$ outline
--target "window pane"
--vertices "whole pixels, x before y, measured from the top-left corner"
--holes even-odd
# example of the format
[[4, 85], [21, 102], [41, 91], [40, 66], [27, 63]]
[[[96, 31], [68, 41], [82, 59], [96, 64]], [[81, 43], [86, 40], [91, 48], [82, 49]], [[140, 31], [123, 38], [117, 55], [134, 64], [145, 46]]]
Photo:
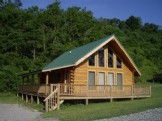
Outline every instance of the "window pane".
[[[102, 90], [104, 89], [105, 81], [105, 73], [103, 72], [99, 72], [99, 77], [98, 75], [99, 80], [98, 78], [99, 84], [99, 89]], [[101, 86], [100, 87], [100, 85], [101, 85]]]
[[98, 52], [98, 57], [99, 63], [99, 67], [104, 67], [104, 48], [101, 48]]
[[112, 73], [108, 73], [108, 85], [114, 85], [114, 74]]
[[122, 63], [119, 57], [117, 57], [117, 68], [122, 68]]
[[89, 59], [89, 66], [95, 66], [95, 54], [94, 54], [90, 56]]
[[121, 90], [122, 88], [122, 82], [123, 84], [122, 80], [123, 82], [122, 78], [122, 74], [121, 73], [117, 73], [117, 81], [118, 89]]
[[113, 90], [114, 80], [114, 74], [112, 73], [108, 73], [108, 85], [111, 85], [109, 86], [111, 90], [112, 88]]
[[113, 67], [113, 51], [109, 49], [108, 50], [108, 67]]
[[95, 89], [95, 85], [94, 87], [95, 83], [95, 72], [89, 72], [89, 82], [88, 80], [89, 89]]

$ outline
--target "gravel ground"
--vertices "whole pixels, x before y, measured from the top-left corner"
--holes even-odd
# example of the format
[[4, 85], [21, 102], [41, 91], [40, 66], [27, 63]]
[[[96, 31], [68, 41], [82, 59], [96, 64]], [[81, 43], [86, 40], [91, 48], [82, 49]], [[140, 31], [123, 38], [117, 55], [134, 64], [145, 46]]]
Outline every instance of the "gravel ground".
[[155, 108], [157, 109], [153, 109], [145, 111], [138, 113], [127, 115], [122, 116], [118, 117], [110, 118], [111, 119], [107, 119], [95, 120], [98, 121], [162, 121], [162, 108]]
[[40, 116], [42, 113], [35, 110], [32, 110], [28, 108], [20, 106], [21, 105], [15, 104], [0, 104], [0, 121], [59, 121], [55, 119], [44, 119]]

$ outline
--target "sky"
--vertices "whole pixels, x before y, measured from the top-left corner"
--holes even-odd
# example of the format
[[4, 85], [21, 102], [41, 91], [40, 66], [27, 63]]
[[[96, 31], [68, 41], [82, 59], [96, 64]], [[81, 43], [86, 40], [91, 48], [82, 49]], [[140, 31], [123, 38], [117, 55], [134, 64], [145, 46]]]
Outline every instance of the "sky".
[[[83, 8], [87, 7], [86, 8], [86, 10], [91, 10], [95, 18], [109, 18], [109, 19], [113, 18], [117, 18], [121, 20], [125, 20], [129, 18], [131, 15], [142, 18], [141, 19], [143, 24], [147, 22], [148, 23], [153, 23], [162, 26], [162, 0], [60, 0], [61, 4], [61, 8], [66, 10], [69, 7], [77, 6]], [[37, 6], [40, 8], [44, 8], [44, 9], [50, 4], [54, 2], [56, 0], [21, 0], [22, 4], [23, 4], [23, 8], [29, 8], [27, 7]]]

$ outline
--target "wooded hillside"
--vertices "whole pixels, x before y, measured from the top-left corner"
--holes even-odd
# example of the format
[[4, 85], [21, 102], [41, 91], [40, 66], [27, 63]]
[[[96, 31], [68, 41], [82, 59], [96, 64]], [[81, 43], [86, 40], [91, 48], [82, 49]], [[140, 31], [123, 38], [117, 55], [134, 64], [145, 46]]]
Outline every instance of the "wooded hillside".
[[60, 2], [56, 2], [50, 5], [45, 9], [39, 9], [37, 6], [26, 9], [21, 8], [21, 4], [9, 2], [4, 2], [1, 0], [0, 3], [0, 91], [12, 91], [16, 89], [16, 85], [20, 83], [21, 79], [18, 75], [26, 72], [35, 70], [40, 69], [45, 65], [54, 59], [59, 55], [66, 51], [79, 46], [111, 34], [115, 34], [121, 42], [135, 62], [143, 76], [136, 80], [139, 81], [146, 81], [152, 78], [153, 74], [156, 73], [162, 72], [162, 30], [160, 30], [158, 25], [151, 23], [146, 23], [142, 24], [141, 18], [133, 16], [130, 16], [127, 20], [123, 21], [116, 18], [112, 19], [104, 18], [96, 19], [91, 11], [77, 7], [68, 8], [67, 10], [63, 10], [60, 6]]

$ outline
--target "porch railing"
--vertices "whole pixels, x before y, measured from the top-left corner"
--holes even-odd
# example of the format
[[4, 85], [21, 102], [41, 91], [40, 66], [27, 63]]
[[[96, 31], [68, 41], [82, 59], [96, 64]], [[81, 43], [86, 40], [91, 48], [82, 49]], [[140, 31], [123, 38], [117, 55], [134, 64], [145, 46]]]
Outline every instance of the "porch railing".
[[114, 85], [92, 85], [86, 86], [88, 85], [71, 84], [60, 84], [60, 95], [65, 96], [65, 95], [74, 96], [79, 96], [96, 97], [123, 97], [130, 96], [134, 97], [138, 96], [151, 96], [151, 86], [137, 85], [126, 85], [122, 86]]
[[[130, 96], [134, 97], [138, 97], [142, 96], [144, 97], [151, 96], [151, 86], [143, 85], [124, 85], [120, 86], [116, 85], [93, 85], [87, 86], [89, 85], [75, 84], [59, 84], [60, 86], [59, 91], [60, 89], [60, 96], [75, 96], [98, 97], [130, 97]], [[50, 85], [23, 85], [18, 87], [18, 92], [29, 93], [44, 94], [49, 95], [51, 92]]]
[[50, 85], [44, 85], [46, 84], [42, 85], [23, 85], [19, 86], [17, 91], [19, 92], [26, 93], [30, 93], [43, 94], [47, 94], [45, 93], [49, 94], [50, 90]]

